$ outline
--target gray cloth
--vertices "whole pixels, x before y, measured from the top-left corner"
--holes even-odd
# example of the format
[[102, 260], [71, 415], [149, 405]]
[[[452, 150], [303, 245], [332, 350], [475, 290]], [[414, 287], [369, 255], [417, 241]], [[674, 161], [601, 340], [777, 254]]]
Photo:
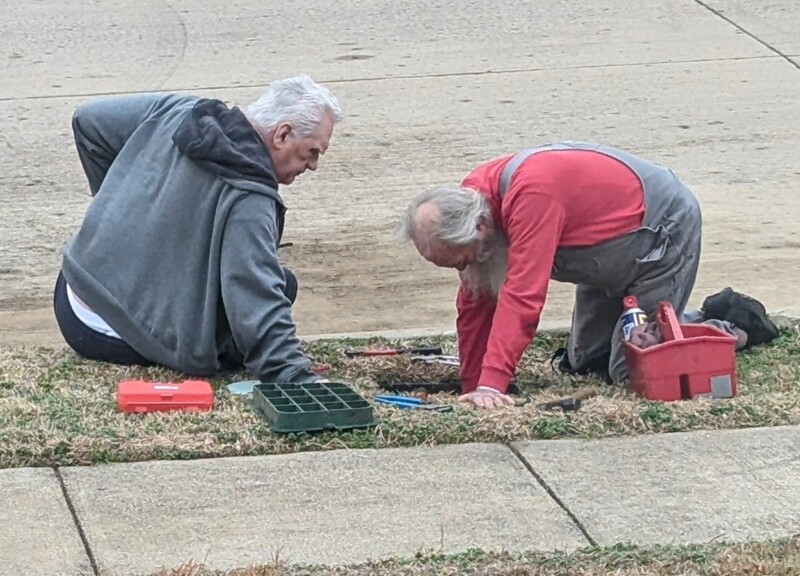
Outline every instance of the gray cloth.
[[[671, 303], [678, 317], [683, 316], [696, 279], [701, 252], [702, 216], [698, 200], [671, 170], [618, 149], [588, 142], [565, 141], [523, 151], [508, 165], [510, 173], [529, 155], [548, 150], [592, 150], [612, 157], [627, 165], [639, 178], [643, 186], [645, 210], [642, 226], [630, 233], [592, 247], [562, 248], [556, 252], [551, 278], [555, 280], [576, 285], [572, 323], [567, 346], [567, 355], [571, 368], [579, 371], [597, 358], [610, 353], [608, 372], [611, 380], [618, 382], [628, 379], [628, 368], [620, 336], [623, 307], [622, 300], [627, 294], [636, 296], [642, 309], [652, 316], [662, 300]], [[735, 329], [726, 323], [714, 322], [715, 326], [735, 335]], [[508, 175], [502, 174], [500, 178], [508, 182]]]
[[710, 326], [730, 335], [738, 338], [739, 334], [737, 328], [731, 323], [723, 320], [713, 319], [706, 319], [702, 311], [700, 310], [686, 310], [680, 318], [680, 322], [684, 324], [703, 324]]
[[284, 209], [268, 150], [241, 111], [216, 100], [160, 93], [99, 99], [78, 107], [72, 119], [76, 146], [94, 198], [79, 230], [65, 249], [62, 270], [67, 281], [77, 295], [101, 316], [132, 348], [151, 361], [193, 375], [212, 375], [240, 364], [263, 381], [302, 382], [317, 380], [296, 336], [289, 300], [284, 293], [285, 277], [276, 252], [283, 232]]

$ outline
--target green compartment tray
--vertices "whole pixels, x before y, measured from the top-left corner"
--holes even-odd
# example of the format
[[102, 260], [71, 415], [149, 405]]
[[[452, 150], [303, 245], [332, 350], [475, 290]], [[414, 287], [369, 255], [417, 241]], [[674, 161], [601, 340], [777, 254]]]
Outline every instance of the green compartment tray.
[[259, 383], [254, 386], [252, 400], [252, 404], [269, 425], [273, 431], [284, 433], [365, 428], [375, 424], [372, 405], [347, 385], [342, 383], [327, 382], [323, 383], [295, 384], [291, 383]]

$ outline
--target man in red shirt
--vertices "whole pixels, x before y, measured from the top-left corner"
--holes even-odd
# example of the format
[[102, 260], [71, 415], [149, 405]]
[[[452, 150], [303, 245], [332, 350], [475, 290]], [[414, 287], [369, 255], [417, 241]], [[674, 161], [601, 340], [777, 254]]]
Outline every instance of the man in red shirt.
[[739, 311], [756, 312], [749, 326], [704, 317], [702, 312], [684, 313], [696, 276], [700, 257], [702, 220], [700, 206], [691, 191], [668, 169], [612, 147], [573, 141], [559, 142], [494, 159], [478, 166], [458, 186], [421, 192], [410, 204], [400, 233], [413, 242], [423, 257], [437, 266], [457, 268], [461, 281], [456, 300], [458, 345], [461, 363], [462, 399], [487, 408], [514, 403], [505, 393], [519, 361], [535, 335], [551, 279], [576, 284], [576, 295], [569, 341], [560, 365], [563, 370], [575, 373], [599, 372], [612, 382], [623, 382], [628, 376], [620, 335], [623, 296], [634, 294], [645, 311], [652, 314], [660, 301], [669, 301], [684, 321], [710, 321], [739, 339], [740, 346], [769, 340], [777, 334], [759, 303], [736, 293]]

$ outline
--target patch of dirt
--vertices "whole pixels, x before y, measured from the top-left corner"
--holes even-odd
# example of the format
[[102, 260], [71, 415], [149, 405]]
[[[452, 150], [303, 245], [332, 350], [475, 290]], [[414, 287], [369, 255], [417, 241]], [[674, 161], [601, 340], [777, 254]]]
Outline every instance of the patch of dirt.
[[[585, 70], [516, 74], [513, 83], [498, 75], [387, 80], [336, 84], [334, 89], [347, 107], [348, 118], [335, 132], [333, 145], [317, 173], [307, 174], [282, 192], [289, 207], [285, 241], [295, 243], [280, 254], [298, 276], [300, 289], [294, 315], [301, 335], [385, 330], [452, 329], [457, 274], [428, 265], [409, 245], [399, 244], [393, 236], [406, 203], [416, 192], [431, 186], [457, 182], [480, 161], [553, 138], [584, 137], [611, 143], [670, 166], [700, 197], [705, 218], [702, 263], [692, 305], [699, 305], [704, 297], [729, 285], [762, 300], [771, 313], [792, 312], [800, 279], [795, 223], [800, 217], [800, 206], [794, 201], [796, 178], [780, 151], [797, 149], [796, 131], [781, 129], [796, 103], [763, 80], [765, 63], [736, 63], [696, 77], [692, 85], [676, 88], [673, 73], [655, 66], [646, 85], [647, 104], [618, 115], [619, 99], [633, 99], [622, 69], [616, 81], [608, 82], [605, 71]], [[59, 340], [41, 316], [50, 305], [61, 252], [90, 202], [69, 129], [70, 114], [78, 99], [0, 101], [0, 116], [19, 119], [9, 124], [5, 139], [14, 145], [0, 156], [0, 190], [5, 204], [0, 216], [0, 243], [5, 251], [0, 267], [0, 311], [13, 313], [0, 315], [0, 345]], [[706, 113], [683, 98], [684, 93], [717, 93], [722, 77], [745, 80], [714, 113], [720, 124], [704, 126], [703, 138], [691, 137], [675, 124], [699, 125]], [[573, 286], [553, 283], [542, 322], [562, 325], [570, 320]], [[519, 107], [498, 103], [498, 88], [502, 83], [502, 99], [525, 103], [529, 109], [548, 109], [548, 115], [520, 115]], [[742, 142], [763, 139], [753, 133], [754, 127], [771, 133], [771, 149], [753, 149]], [[568, 81], [593, 87], [590, 109], [583, 91], [563, 86]], [[219, 95], [233, 102], [247, 101], [251, 95], [232, 91]], [[650, 112], [654, 109], [671, 109], [670, 116], [659, 122]], [[764, 100], [757, 122], [748, 106]], [[457, 96], [443, 109], [442, 93]], [[793, 93], [788, 83], [782, 93]]]

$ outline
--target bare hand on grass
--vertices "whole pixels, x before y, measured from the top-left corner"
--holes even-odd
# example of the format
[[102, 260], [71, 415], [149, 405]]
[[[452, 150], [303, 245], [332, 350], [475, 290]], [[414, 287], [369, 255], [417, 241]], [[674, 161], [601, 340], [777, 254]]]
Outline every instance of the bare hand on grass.
[[478, 407], [491, 410], [504, 406], [516, 404], [514, 399], [510, 396], [495, 390], [481, 388], [463, 395], [459, 396], [459, 402], [471, 403]]

